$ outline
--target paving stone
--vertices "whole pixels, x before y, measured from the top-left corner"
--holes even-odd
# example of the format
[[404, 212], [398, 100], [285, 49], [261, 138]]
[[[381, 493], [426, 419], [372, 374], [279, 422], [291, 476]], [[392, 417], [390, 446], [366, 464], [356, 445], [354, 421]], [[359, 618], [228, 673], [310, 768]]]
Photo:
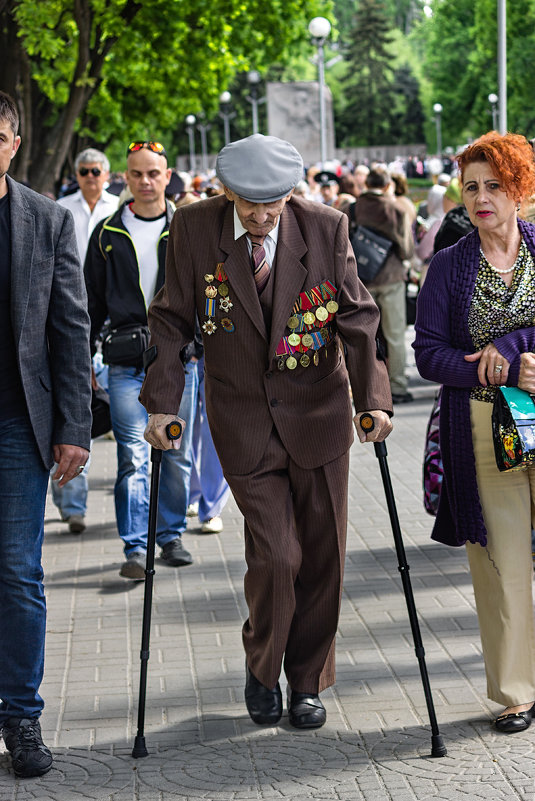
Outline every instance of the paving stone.
[[441, 736], [448, 752], [444, 758], [431, 758], [432, 736], [377, 461], [372, 448], [355, 443], [351, 451], [348, 545], [337, 652], [337, 685], [323, 694], [328, 716], [327, 725], [318, 731], [299, 731], [289, 726], [286, 711], [277, 727], [260, 727], [250, 721], [243, 702], [244, 664], [240, 627], [248, 614], [243, 595], [243, 521], [232, 499], [223, 512], [224, 532], [210, 537], [200, 535], [198, 519], [190, 520], [184, 539], [196, 562], [186, 569], [171, 569], [156, 555], [150, 657], [148, 664], [145, 735], [148, 757], [135, 760], [131, 754], [136, 733], [144, 585], [117, 576], [123, 557], [114, 517], [113, 488], [116, 466], [115, 443], [100, 438], [93, 444], [87, 530], [76, 538], [68, 534], [49, 498], [45, 526], [44, 556], [49, 613], [42, 728], [55, 756], [55, 769], [40, 779], [15, 782], [0, 744], [0, 801], [199, 801], [306, 801], [535, 801], [535, 757], [531, 731], [512, 737], [501, 737], [489, 724], [499, 708], [486, 698], [485, 680], [472, 587], [463, 549], [450, 549], [429, 541], [432, 521], [422, 506], [421, 465], [425, 428], [436, 388], [416, 376], [413, 353], [409, 349], [409, 376], [415, 403], [395, 408], [395, 429], [386, 446]]

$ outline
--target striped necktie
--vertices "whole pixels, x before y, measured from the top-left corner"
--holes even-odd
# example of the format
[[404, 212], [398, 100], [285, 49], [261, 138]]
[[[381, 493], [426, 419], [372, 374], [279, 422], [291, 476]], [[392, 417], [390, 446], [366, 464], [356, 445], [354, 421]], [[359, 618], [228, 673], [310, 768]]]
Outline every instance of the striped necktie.
[[250, 239], [252, 246], [252, 263], [255, 282], [258, 294], [260, 294], [266, 285], [270, 275], [270, 267], [266, 259], [266, 253], [263, 244], [265, 237], [256, 237], [253, 239], [250, 235]]

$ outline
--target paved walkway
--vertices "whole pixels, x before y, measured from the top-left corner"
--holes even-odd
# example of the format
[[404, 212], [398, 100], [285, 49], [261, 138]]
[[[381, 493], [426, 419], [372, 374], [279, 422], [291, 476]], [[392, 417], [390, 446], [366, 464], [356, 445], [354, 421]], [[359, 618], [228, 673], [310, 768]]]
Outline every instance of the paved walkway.
[[338, 678], [336, 686], [322, 694], [328, 713], [327, 725], [314, 733], [292, 730], [285, 716], [277, 728], [258, 727], [250, 721], [243, 704], [244, 664], [240, 630], [246, 611], [242, 591], [244, 567], [241, 517], [232, 501], [224, 512], [225, 529], [221, 535], [202, 535], [195, 520], [184, 538], [196, 561], [193, 566], [174, 570], [157, 558], [146, 723], [147, 758], [134, 760], [131, 754], [136, 725], [143, 586], [118, 577], [122, 553], [114, 522], [113, 485], [115, 470], [115, 445], [108, 440], [96, 440], [90, 475], [89, 528], [81, 535], [70, 535], [51, 504], [47, 509], [45, 548], [46, 585], [49, 603], [43, 732], [56, 757], [55, 769], [43, 778], [16, 782], [8, 769], [8, 758], [0, 753], [0, 801], [65, 801], [91, 799], [102, 801], [164, 801], [208, 799], [212, 801], [273, 801], [277, 799], [361, 801], [453, 801], [471, 799], [535, 801], [534, 731], [508, 737], [494, 733], [488, 722], [498, 707], [486, 700], [485, 683], [473, 597], [463, 549], [449, 549], [430, 542], [431, 519], [422, 507], [420, 474], [424, 431], [435, 388], [419, 380], [411, 363], [410, 374], [415, 403], [396, 408], [395, 430], [388, 442], [389, 462], [421, 626], [438, 721], [449, 754], [441, 759], [430, 759], [431, 733], [374, 448], [355, 444], [352, 449], [347, 563], [337, 650]]

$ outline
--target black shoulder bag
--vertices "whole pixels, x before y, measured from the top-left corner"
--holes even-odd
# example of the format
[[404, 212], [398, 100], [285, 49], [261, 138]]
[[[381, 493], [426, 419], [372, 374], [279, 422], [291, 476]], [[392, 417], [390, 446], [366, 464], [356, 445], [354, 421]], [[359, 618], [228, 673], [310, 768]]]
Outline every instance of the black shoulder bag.
[[364, 284], [371, 283], [384, 266], [393, 246], [393, 242], [370, 228], [360, 225], [355, 225], [355, 206], [353, 202], [349, 208], [349, 215], [351, 223], [349, 235], [357, 263], [358, 275]]

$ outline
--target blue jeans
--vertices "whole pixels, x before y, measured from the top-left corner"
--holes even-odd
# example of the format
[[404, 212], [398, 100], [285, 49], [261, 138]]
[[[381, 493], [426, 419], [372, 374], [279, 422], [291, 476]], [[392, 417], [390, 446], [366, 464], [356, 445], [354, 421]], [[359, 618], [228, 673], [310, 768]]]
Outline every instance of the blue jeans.
[[[74, 478], [62, 487], [59, 487], [57, 481], [50, 481], [53, 501], [65, 520], [73, 515], [85, 516], [87, 509], [88, 483], [88, 473], [90, 462], [90, 456], [87, 461], [83, 472]], [[55, 464], [51, 471], [51, 477], [55, 472], [58, 464]]]
[[190, 492], [190, 503], [198, 503], [198, 518], [203, 522], [220, 515], [229, 497], [230, 489], [224, 477], [217, 453], [214, 446], [205, 409], [204, 380], [204, 357], [198, 361], [199, 386], [193, 435], [193, 461], [191, 473]]
[[45, 506], [49, 472], [42, 463], [28, 417], [0, 421], [0, 563], [2, 567], [0, 571], [0, 725], [9, 717], [38, 718], [44, 704], [38, 692], [43, 675], [46, 620], [46, 608], [41, 561]]
[[[149, 417], [138, 399], [145, 373], [134, 368], [113, 365], [109, 367], [108, 377], [112, 426], [117, 444], [118, 469], [115, 487], [115, 502], [117, 527], [124, 544], [124, 552], [126, 556], [133, 552], [145, 552], [147, 544], [149, 497], [149, 446], [142, 436]], [[162, 456], [156, 541], [160, 547], [182, 535], [187, 525], [186, 513], [189, 500], [189, 488], [192, 456], [191, 449], [195, 406], [198, 384], [197, 364], [189, 362], [185, 371], [185, 386], [178, 414], [186, 423], [180, 449], [164, 451]]]
[[[58, 486], [57, 482], [51, 481], [51, 486], [53, 502], [60, 512], [63, 518], [67, 519], [73, 515], [85, 516], [87, 511], [88, 483], [88, 472], [90, 464], [90, 456], [86, 463], [84, 471], [62, 487]], [[97, 380], [102, 387], [107, 390], [108, 386], [108, 366], [103, 364], [101, 354], [97, 353], [93, 358], [93, 366]], [[55, 473], [57, 465], [54, 465], [51, 475]]]

